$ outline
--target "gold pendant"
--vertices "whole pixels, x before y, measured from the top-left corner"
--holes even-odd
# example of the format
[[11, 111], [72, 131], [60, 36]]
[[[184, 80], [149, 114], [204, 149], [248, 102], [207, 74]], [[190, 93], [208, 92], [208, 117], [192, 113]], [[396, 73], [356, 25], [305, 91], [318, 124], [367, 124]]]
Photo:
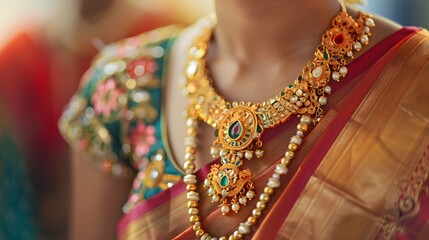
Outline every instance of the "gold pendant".
[[[258, 159], [263, 156], [262, 143], [260, 139], [263, 129], [259, 119], [256, 113], [257, 106], [237, 105], [226, 111], [221, 119], [215, 133], [216, 138], [211, 149], [211, 153], [215, 158], [220, 156], [222, 165], [215, 164], [211, 166], [211, 172], [208, 174], [205, 186], [209, 188], [209, 195], [213, 202], [218, 202], [223, 215], [227, 213], [231, 210], [238, 212], [240, 205], [244, 205], [256, 195], [253, 191], [254, 185], [252, 181], [253, 174], [249, 169], [239, 170], [239, 166], [243, 165], [243, 159], [251, 160], [255, 155]], [[254, 147], [259, 148], [254, 150]]]

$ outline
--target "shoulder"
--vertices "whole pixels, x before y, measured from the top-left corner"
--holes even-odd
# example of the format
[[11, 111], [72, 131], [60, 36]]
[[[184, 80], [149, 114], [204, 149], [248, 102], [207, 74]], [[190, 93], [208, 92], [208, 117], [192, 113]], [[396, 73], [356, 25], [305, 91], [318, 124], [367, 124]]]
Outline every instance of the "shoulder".
[[133, 129], [141, 130], [143, 125], [146, 133], [151, 134], [150, 140], [154, 138], [152, 129], [159, 116], [160, 100], [160, 90], [162, 83], [164, 65], [172, 43], [181, 29], [175, 26], [170, 26], [151, 31], [134, 37], [125, 39], [108, 45], [95, 57], [90, 67], [83, 77], [79, 88], [70, 101], [59, 121], [59, 129], [66, 141], [78, 152], [105, 171], [117, 175], [129, 175], [136, 166], [132, 156], [134, 147], [131, 139], [134, 133]]

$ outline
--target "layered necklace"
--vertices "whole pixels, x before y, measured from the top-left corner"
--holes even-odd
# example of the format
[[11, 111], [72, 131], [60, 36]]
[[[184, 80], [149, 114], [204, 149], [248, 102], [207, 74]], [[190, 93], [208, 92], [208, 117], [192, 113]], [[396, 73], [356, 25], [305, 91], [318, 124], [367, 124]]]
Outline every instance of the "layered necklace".
[[[194, 164], [197, 147], [198, 120], [201, 120], [214, 128], [215, 140], [210, 150], [211, 155], [215, 158], [220, 158], [220, 164], [213, 164], [204, 183], [212, 203], [216, 203], [219, 207], [222, 215], [237, 212], [253, 199], [257, 199], [256, 206], [249, 217], [239, 225], [238, 229], [229, 237], [223, 236], [218, 239], [240, 239], [251, 232], [251, 227], [255, 225], [275, 189], [281, 186], [280, 177], [288, 172], [288, 166], [302, 142], [305, 135], [311, 124], [317, 125], [323, 115], [323, 106], [327, 104], [327, 96], [331, 93], [330, 80], [338, 81], [348, 73], [346, 57], [353, 58], [353, 51], [360, 51], [363, 45], [368, 45], [371, 28], [375, 26], [373, 19], [368, 15], [360, 13], [356, 20], [349, 16], [343, 5], [343, 10], [338, 13], [332, 21], [332, 26], [322, 36], [322, 42], [316, 49], [314, 59], [304, 67], [301, 75], [291, 84], [278, 94], [262, 103], [242, 102], [229, 102], [216, 92], [213, 86], [213, 81], [208, 74], [206, 58], [216, 23], [215, 17], [210, 17], [208, 23], [204, 26], [200, 35], [195, 39], [188, 52], [188, 58], [185, 71], [186, 79], [184, 91], [189, 103], [187, 111], [187, 131], [184, 168], [186, 173], [184, 180], [186, 186], [190, 221], [197, 237], [203, 239], [217, 239], [205, 231], [201, 224], [200, 212], [198, 207], [200, 198], [197, 189], [197, 181]], [[262, 193], [255, 193], [252, 179], [254, 175], [250, 169], [240, 169], [244, 161], [262, 157], [264, 153], [261, 137], [265, 130], [280, 125], [289, 119], [296, 114], [300, 119], [296, 129], [296, 134], [292, 136], [281, 160], [276, 166]]]

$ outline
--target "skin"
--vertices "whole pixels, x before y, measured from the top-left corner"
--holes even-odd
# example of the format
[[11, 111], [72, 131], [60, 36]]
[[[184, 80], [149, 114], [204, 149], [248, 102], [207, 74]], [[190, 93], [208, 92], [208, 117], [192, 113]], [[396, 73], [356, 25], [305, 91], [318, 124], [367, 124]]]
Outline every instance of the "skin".
[[[293, 81], [313, 55], [315, 48], [320, 43], [321, 35], [329, 26], [331, 20], [341, 8], [337, 0], [314, 1], [310, 0], [291, 1], [281, 0], [215, 0], [218, 19], [218, 24], [215, 30], [215, 37], [208, 59], [216, 90], [227, 99], [231, 101], [238, 100], [261, 102], [273, 96]], [[119, 181], [106, 176], [89, 167], [76, 155], [73, 164], [74, 194], [73, 198], [72, 239], [114, 239], [115, 225], [119, 219], [121, 207], [126, 200], [131, 181]], [[166, 96], [167, 127], [170, 144], [175, 160], [179, 166], [183, 166], [184, 146], [183, 140], [186, 134], [185, 121], [182, 115], [187, 103], [181, 93], [181, 86], [177, 76], [182, 76], [185, 58], [189, 43], [196, 36], [192, 30], [185, 30], [175, 43], [170, 57], [167, 81]], [[214, 139], [212, 128], [201, 123], [199, 129], [197, 161], [197, 169], [213, 160], [208, 151]], [[373, 32], [370, 46], [364, 48], [360, 54], [402, 26], [375, 16], [376, 27]], [[349, 15], [357, 16], [356, 9], [349, 9]]]

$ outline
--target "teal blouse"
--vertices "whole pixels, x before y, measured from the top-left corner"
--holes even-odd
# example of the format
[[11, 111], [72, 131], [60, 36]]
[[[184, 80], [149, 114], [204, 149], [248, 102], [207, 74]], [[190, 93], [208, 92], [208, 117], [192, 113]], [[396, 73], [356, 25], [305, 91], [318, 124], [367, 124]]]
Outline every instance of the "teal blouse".
[[168, 53], [179, 29], [172, 27], [166, 27], [109, 45], [95, 58], [91, 67], [83, 77], [81, 86], [70, 102], [59, 122], [60, 131], [71, 146], [81, 153], [84, 158], [94, 164], [103, 171], [118, 176], [136, 176], [128, 200], [123, 209], [126, 214], [138, 203], [172, 186], [181, 179], [182, 172], [172, 159], [166, 140], [166, 130], [163, 110], [164, 70], [166, 65]]

